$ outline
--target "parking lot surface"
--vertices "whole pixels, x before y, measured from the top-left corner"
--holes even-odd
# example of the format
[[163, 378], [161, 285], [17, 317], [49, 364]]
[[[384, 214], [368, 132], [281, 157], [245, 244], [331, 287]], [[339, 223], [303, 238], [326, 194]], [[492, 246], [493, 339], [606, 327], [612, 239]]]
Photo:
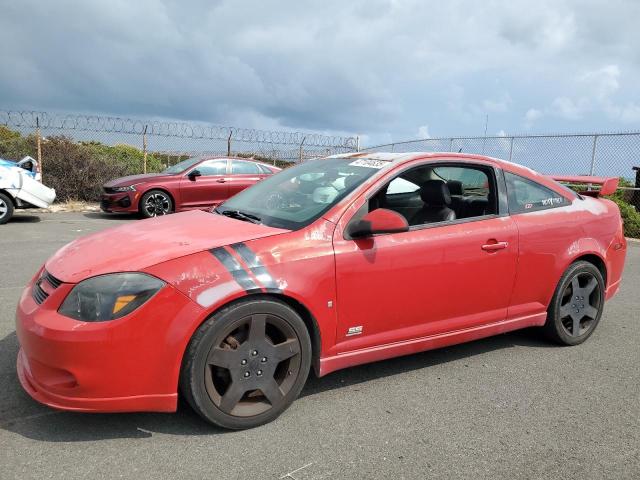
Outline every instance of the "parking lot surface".
[[580, 347], [551, 346], [533, 329], [341, 371], [320, 379], [311, 376], [300, 398], [275, 422], [249, 431], [227, 432], [206, 424], [184, 405], [177, 414], [79, 414], [54, 411], [34, 402], [21, 389], [14, 368], [18, 349], [13, 316], [21, 289], [47, 257], [73, 238], [137, 219], [87, 213], [21, 214], [0, 229], [0, 478], [171, 478], [244, 479], [291, 478], [295, 479], [448, 478], [559, 478], [568, 479], [639, 478], [640, 464], [640, 244], [629, 244], [624, 284], [618, 296], [606, 305], [604, 316], [594, 335]]

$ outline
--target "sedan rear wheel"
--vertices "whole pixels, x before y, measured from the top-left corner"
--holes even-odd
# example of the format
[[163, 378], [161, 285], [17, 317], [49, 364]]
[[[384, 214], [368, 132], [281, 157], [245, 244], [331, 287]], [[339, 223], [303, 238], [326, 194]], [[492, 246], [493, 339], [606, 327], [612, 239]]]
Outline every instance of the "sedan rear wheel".
[[299, 394], [306, 380], [311, 362], [311, 346], [309, 337], [304, 321], [290, 307], [278, 301], [261, 299], [245, 301], [222, 310], [202, 325], [192, 339], [186, 352], [181, 375], [181, 390], [192, 407], [205, 419], [217, 425], [232, 429], [251, 428], [271, 421], [283, 412]]
[[0, 225], [7, 223], [13, 215], [14, 209], [13, 204], [10, 198], [4, 194], [0, 192]]
[[173, 202], [170, 196], [166, 192], [159, 190], [152, 190], [145, 194], [140, 201], [140, 212], [144, 218], [150, 218], [165, 215], [173, 212]]
[[556, 342], [566, 345], [576, 345], [585, 341], [594, 331], [602, 315], [604, 303], [604, 280], [600, 271], [591, 263], [584, 261], [578, 261], [569, 267], [560, 281], [548, 310], [548, 316], [545, 329], [549, 337]]

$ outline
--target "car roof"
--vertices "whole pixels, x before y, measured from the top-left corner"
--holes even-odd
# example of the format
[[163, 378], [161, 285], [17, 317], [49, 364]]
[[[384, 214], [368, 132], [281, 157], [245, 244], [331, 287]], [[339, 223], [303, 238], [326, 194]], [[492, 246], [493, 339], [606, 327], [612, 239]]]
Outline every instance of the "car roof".
[[462, 153], [445, 151], [444, 152], [355, 152], [334, 155], [324, 158], [348, 158], [367, 159], [381, 161], [386, 161], [396, 165], [420, 159], [434, 159], [451, 160], [463, 162], [467, 162], [480, 161], [492, 164], [497, 167], [524, 177], [530, 178], [547, 186], [550, 186], [557, 190], [560, 185], [549, 177], [524, 166], [512, 162], [497, 158], [479, 154]]
[[269, 168], [274, 169], [281, 170], [281, 168], [253, 158], [247, 157], [241, 157], [222, 155], [203, 155], [198, 157], [200, 163], [204, 161], [216, 159], [229, 159], [234, 160], [247, 161], [259, 164], [264, 165]]

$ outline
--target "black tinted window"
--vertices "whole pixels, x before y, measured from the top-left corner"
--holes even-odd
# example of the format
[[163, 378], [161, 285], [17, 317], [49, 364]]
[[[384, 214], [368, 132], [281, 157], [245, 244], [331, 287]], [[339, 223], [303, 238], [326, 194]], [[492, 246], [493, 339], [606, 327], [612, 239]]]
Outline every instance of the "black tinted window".
[[260, 174], [261, 170], [257, 164], [252, 162], [238, 161], [234, 160], [232, 163], [232, 174]]
[[505, 171], [505, 177], [507, 185], [509, 206], [510, 213], [523, 213], [566, 205], [569, 203], [568, 200], [556, 192], [546, 187], [526, 178]]

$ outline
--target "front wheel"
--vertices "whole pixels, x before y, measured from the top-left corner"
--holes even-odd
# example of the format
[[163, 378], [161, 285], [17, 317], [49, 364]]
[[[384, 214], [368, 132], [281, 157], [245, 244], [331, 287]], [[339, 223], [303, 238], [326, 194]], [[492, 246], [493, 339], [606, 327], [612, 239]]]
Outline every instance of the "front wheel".
[[10, 198], [6, 195], [0, 192], [0, 225], [5, 224], [10, 220], [14, 212], [14, 208], [13, 203]]
[[591, 263], [584, 261], [578, 261], [570, 266], [563, 275], [557, 287], [548, 310], [548, 316], [544, 329], [548, 337], [558, 343], [565, 345], [577, 345], [583, 343], [594, 331], [600, 320], [603, 311], [605, 283], [600, 270]]
[[166, 215], [173, 212], [173, 202], [168, 193], [160, 190], [151, 190], [143, 195], [140, 201], [140, 205], [139, 209], [141, 214], [144, 218], [150, 218], [158, 216]]
[[189, 343], [182, 366], [180, 382], [181, 391], [192, 408], [206, 420], [221, 427], [232, 429], [252, 428], [274, 420], [297, 398], [305, 383], [311, 363], [311, 342], [304, 322], [297, 313], [285, 304], [274, 299], [261, 299], [244, 301], [225, 308], [206, 321], [196, 332]]

